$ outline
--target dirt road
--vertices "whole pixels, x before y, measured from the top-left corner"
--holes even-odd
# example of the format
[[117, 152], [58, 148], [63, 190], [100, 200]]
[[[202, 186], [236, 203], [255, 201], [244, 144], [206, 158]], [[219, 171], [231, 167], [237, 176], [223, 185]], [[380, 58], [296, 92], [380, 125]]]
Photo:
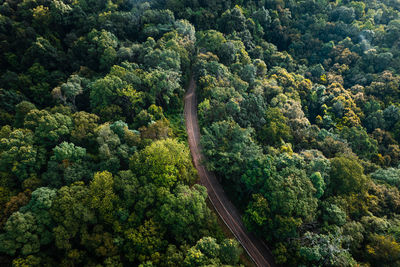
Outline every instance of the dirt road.
[[192, 77], [185, 98], [185, 105], [184, 110], [189, 144], [194, 163], [200, 177], [200, 183], [207, 188], [209, 198], [214, 207], [221, 218], [237, 239], [242, 245], [250, 257], [256, 265], [262, 267], [275, 266], [271, 252], [263, 242], [252, 234], [246, 231], [242, 221], [240, 213], [230, 201], [213, 173], [206, 170], [202, 163], [203, 155], [202, 157], [200, 146], [200, 132], [197, 115], [197, 102], [195, 90], [196, 85]]

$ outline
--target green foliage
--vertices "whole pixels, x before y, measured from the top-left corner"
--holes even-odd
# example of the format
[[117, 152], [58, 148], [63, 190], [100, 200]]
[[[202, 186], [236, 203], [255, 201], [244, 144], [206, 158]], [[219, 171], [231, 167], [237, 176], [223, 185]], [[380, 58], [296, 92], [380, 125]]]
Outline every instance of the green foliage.
[[73, 124], [71, 118], [64, 114], [56, 112], [55, 113], [51, 113], [45, 110], [40, 110], [34, 109], [29, 112], [25, 117], [24, 126], [25, 127], [33, 131], [35, 135], [35, 141], [40, 144], [47, 146], [51, 146], [56, 144], [63, 138], [70, 134], [71, 129]]
[[222, 33], [219, 32], [214, 30], [208, 30], [210, 31], [200, 32], [198, 33], [197, 42], [197, 46], [204, 47], [206, 50], [211, 52], [215, 54], [220, 50], [220, 47], [226, 40]]
[[261, 156], [260, 148], [255, 144], [251, 136], [253, 130], [249, 129], [243, 129], [235, 121], [222, 121], [213, 123], [209, 128], [204, 129], [205, 134], [201, 138], [202, 147], [204, 148], [204, 153], [208, 160], [208, 168], [219, 173], [224, 173], [227, 178], [234, 179], [239, 176], [245, 168], [247, 162], [251, 162]]
[[113, 75], [111, 76], [107, 76], [103, 78], [97, 80], [93, 83], [91, 85], [90, 97], [90, 101], [91, 105], [94, 110], [99, 110], [107, 106], [116, 101], [115, 99], [117, 94], [117, 90], [122, 90], [130, 87], [129, 85], [118, 77]]
[[355, 262], [350, 253], [346, 249], [342, 248], [339, 236], [318, 234], [308, 232], [304, 234], [303, 244], [300, 249], [300, 255], [305, 258], [308, 263], [313, 264], [325, 264], [331, 266], [354, 266]]
[[144, 261], [151, 260], [158, 263], [159, 259], [159, 252], [165, 245], [166, 242], [162, 239], [162, 234], [160, 234], [159, 225], [150, 220], [151, 221], [147, 221], [142, 225], [137, 228], [139, 229], [130, 229], [125, 233], [127, 241], [127, 245], [125, 247], [128, 259], [131, 261], [138, 260], [141, 262], [146, 262]]
[[16, 112], [14, 125], [17, 127], [22, 127], [23, 125], [25, 116], [32, 110], [36, 109], [35, 105], [27, 101], [22, 101], [14, 108], [16, 108]]
[[159, 186], [172, 187], [179, 182], [183, 182], [189, 184], [193, 183], [196, 178], [196, 171], [193, 166], [190, 158], [188, 149], [181, 143], [173, 139], [166, 139], [164, 140], [160, 140], [153, 143], [141, 151], [136, 153], [130, 160], [130, 166], [132, 170], [139, 175], [147, 178], [149, 182], [152, 182]]
[[399, 262], [399, 258], [400, 246], [392, 237], [375, 234], [370, 237], [371, 241], [367, 246], [367, 251], [369, 255], [374, 263], [383, 264], [390, 266], [396, 266]]
[[43, 159], [41, 154], [41, 150], [34, 146], [34, 137], [33, 133], [29, 130], [21, 129], [16, 129], [10, 133], [7, 137], [1, 139], [1, 146], [0, 163], [1, 171], [11, 173], [15, 177], [21, 182], [30, 177], [35, 177], [40, 168], [43, 163]]
[[111, 173], [105, 171], [101, 172], [95, 173], [93, 180], [90, 184], [89, 188], [90, 202], [90, 207], [98, 212], [101, 218], [106, 222], [110, 223], [112, 222], [114, 207], [113, 203], [117, 198], [113, 191], [113, 185], [114, 181]]
[[258, 134], [261, 142], [268, 145], [279, 145], [284, 141], [289, 142], [292, 137], [290, 132], [290, 128], [288, 125], [288, 118], [284, 117], [281, 111], [277, 108], [271, 108], [266, 111], [265, 120], [266, 124], [263, 126]]
[[391, 185], [393, 185], [399, 188], [400, 184], [400, 170], [396, 168], [389, 168], [387, 169], [379, 169], [372, 173], [371, 176], [372, 178], [376, 180], [383, 181]]
[[196, 245], [189, 249], [186, 257], [184, 261], [185, 266], [194, 266], [217, 265], [227, 264], [233, 266], [237, 264], [239, 260], [239, 255], [241, 250], [237, 242], [231, 239], [226, 239], [222, 241], [219, 245], [214, 238], [210, 237], [204, 237], [198, 241]]
[[205, 200], [207, 196], [206, 190], [203, 186], [195, 185], [192, 190], [186, 186], [178, 185], [173, 194], [168, 193], [165, 196], [165, 203], [160, 208], [159, 214], [161, 223], [170, 231], [174, 239], [181, 243], [185, 240], [192, 242], [198, 239], [198, 235], [202, 225], [209, 219], [209, 212]]
[[89, 189], [81, 182], [77, 182], [70, 186], [66, 186], [59, 189], [56, 197], [53, 202], [53, 208], [50, 212], [57, 226], [53, 230], [55, 240], [55, 244], [58, 249], [65, 250], [71, 250], [74, 246], [73, 241], [81, 231], [86, 228], [88, 223], [95, 223], [96, 221], [95, 211], [91, 208], [89, 196], [90, 196]]
[[317, 198], [321, 198], [321, 197], [324, 193], [326, 185], [324, 180], [319, 172], [314, 172], [310, 177], [310, 179], [313, 185], [316, 190], [315, 197]]
[[369, 137], [364, 129], [362, 129], [354, 127], [350, 128], [346, 127], [342, 130], [341, 135], [341, 137], [347, 140], [349, 143], [353, 151], [358, 155], [363, 158], [368, 159], [372, 159], [372, 157], [376, 155], [378, 150], [378, 145], [377, 141]]
[[64, 161], [70, 161], [74, 162], [79, 160], [85, 157], [86, 155], [86, 149], [81, 147], [76, 146], [72, 143], [70, 143], [64, 142], [57, 146], [53, 149], [54, 155], [52, 159], [59, 162]]
[[27, 255], [39, 252], [40, 246], [49, 244], [52, 240], [52, 234], [50, 230], [53, 223], [49, 213], [52, 206], [56, 191], [48, 188], [43, 187], [36, 190], [32, 193], [32, 197], [30, 201], [27, 205], [11, 215], [4, 226], [5, 233], [0, 235], [1, 244], [0, 249], [1, 251], [10, 255], [15, 255], [18, 250], [23, 255]]
[[56, 1], [0, 1], [0, 127], [0, 240], [1, 264], [7, 266], [206, 266], [237, 265], [240, 250], [235, 242], [223, 239], [206, 204], [205, 188], [190, 187], [197, 177], [186, 145], [174, 139], [186, 140], [182, 118], [184, 86], [192, 75], [196, 82], [203, 151], [209, 169], [215, 171], [230, 198], [242, 212], [247, 227], [268, 242], [278, 264], [285, 266], [398, 266], [399, 218], [400, 207], [398, 166], [400, 161], [400, 55], [398, 46], [400, 6], [397, 1], [252, 1], [156, 1], [92, 0]]
[[340, 226], [341, 226], [346, 223], [346, 213], [338, 206], [334, 204], [328, 203], [330, 202], [325, 202], [324, 204], [322, 217], [323, 221], [328, 223], [333, 224]]
[[[248, 205], [244, 217], [245, 224], [251, 229], [264, 235], [269, 240], [274, 238], [278, 239], [284, 237], [296, 237], [298, 228], [303, 223], [311, 222], [314, 218], [317, 207], [317, 198], [314, 197], [316, 191], [313, 186], [310, 180], [306, 175], [304, 171], [297, 169], [293, 166], [292, 158], [289, 157], [280, 162], [283, 166], [278, 169], [268, 161], [265, 161], [264, 165], [259, 165], [254, 173], [264, 178], [257, 191], [261, 193], [253, 195], [253, 199]], [[252, 173], [248, 172], [249, 178]], [[267, 168], [271, 169], [267, 173]], [[271, 229], [275, 229], [272, 234]]]
[[328, 188], [331, 193], [336, 194], [347, 194], [353, 192], [358, 193], [363, 191], [366, 187], [367, 178], [364, 174], [364, 169], [355, 159], [343, 157], [336, 157], [331, 160], [330, 184], [328, 184]]
[[81, 112], [77, 112], [73, 114], [72, 118], [73, 118], [74, 127], [71, 131], [71, 141], [79, 145], [93, 145], [95, 134], [95, 130], [98, 126], [97, 122], [99, 121], [99, 117], [94, 114], [90, 114], [82, 111]]

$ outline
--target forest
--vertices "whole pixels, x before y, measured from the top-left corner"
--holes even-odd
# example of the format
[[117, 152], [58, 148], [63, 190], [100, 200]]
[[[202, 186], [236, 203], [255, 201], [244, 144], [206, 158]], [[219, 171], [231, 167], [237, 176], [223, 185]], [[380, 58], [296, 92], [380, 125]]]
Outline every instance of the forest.
[[191, 76], [196, 82], [202, 147], [207, 168], [215, 173], [231, 200], [240, 211], [246, 228], [268, 244], [278, 266], [400, 266], [400, 0], [151, 0], [0, 0], [0, 266], [141, 266], [245, 266], [244, 253], [238, 242], [227, 234], [208, 202], [206, 188], [196, 183], [199, 178], [189, 151], [183, 111], [183, 98]]

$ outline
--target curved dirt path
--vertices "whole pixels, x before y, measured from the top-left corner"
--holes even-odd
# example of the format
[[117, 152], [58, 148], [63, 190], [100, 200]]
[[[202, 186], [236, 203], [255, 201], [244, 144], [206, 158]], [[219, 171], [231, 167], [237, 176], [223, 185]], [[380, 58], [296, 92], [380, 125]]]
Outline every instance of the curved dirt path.
[[206, 169], [202, 163], [203, 157], [200, 150], [200, 133], [197, 115], [197, 101], [195, 91], [196, 86], [192, 77], [185, 98], [185, 102], [184, 111], [189, 144], [194, 164], [198, 172], [200, 179], [200, 183], [206, 187], [208, 192], [208, 196], [215, 209], [221, 218], [236, 238], [241, 244], [255, 264], [260, 267], [264, 267], [275, 266], [272, 255], [266, 244], [246, 230], [241, 219], [241, 215], [233, 204], [229, 200], [222, 187], [219, 183], [214, 174]]

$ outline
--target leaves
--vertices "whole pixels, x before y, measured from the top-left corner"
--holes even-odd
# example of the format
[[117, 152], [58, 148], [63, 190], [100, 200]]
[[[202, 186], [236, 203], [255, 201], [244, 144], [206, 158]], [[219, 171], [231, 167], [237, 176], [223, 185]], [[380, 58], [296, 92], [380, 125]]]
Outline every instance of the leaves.
[[159, 186], [171, 187], [175, 186], [178, 182], [182, 182], [190, 184], [196, 179], [196, 172], [193, 166], [190, 158], [188, 149], [185, 146], [174, 139], [166, 139], [153, 142], [152, 144], [141, 151], [136, 153], [130, 160], [130, 166], [133, 171], [139, 175], [147, 178], [149, 182], [152, 182]]

